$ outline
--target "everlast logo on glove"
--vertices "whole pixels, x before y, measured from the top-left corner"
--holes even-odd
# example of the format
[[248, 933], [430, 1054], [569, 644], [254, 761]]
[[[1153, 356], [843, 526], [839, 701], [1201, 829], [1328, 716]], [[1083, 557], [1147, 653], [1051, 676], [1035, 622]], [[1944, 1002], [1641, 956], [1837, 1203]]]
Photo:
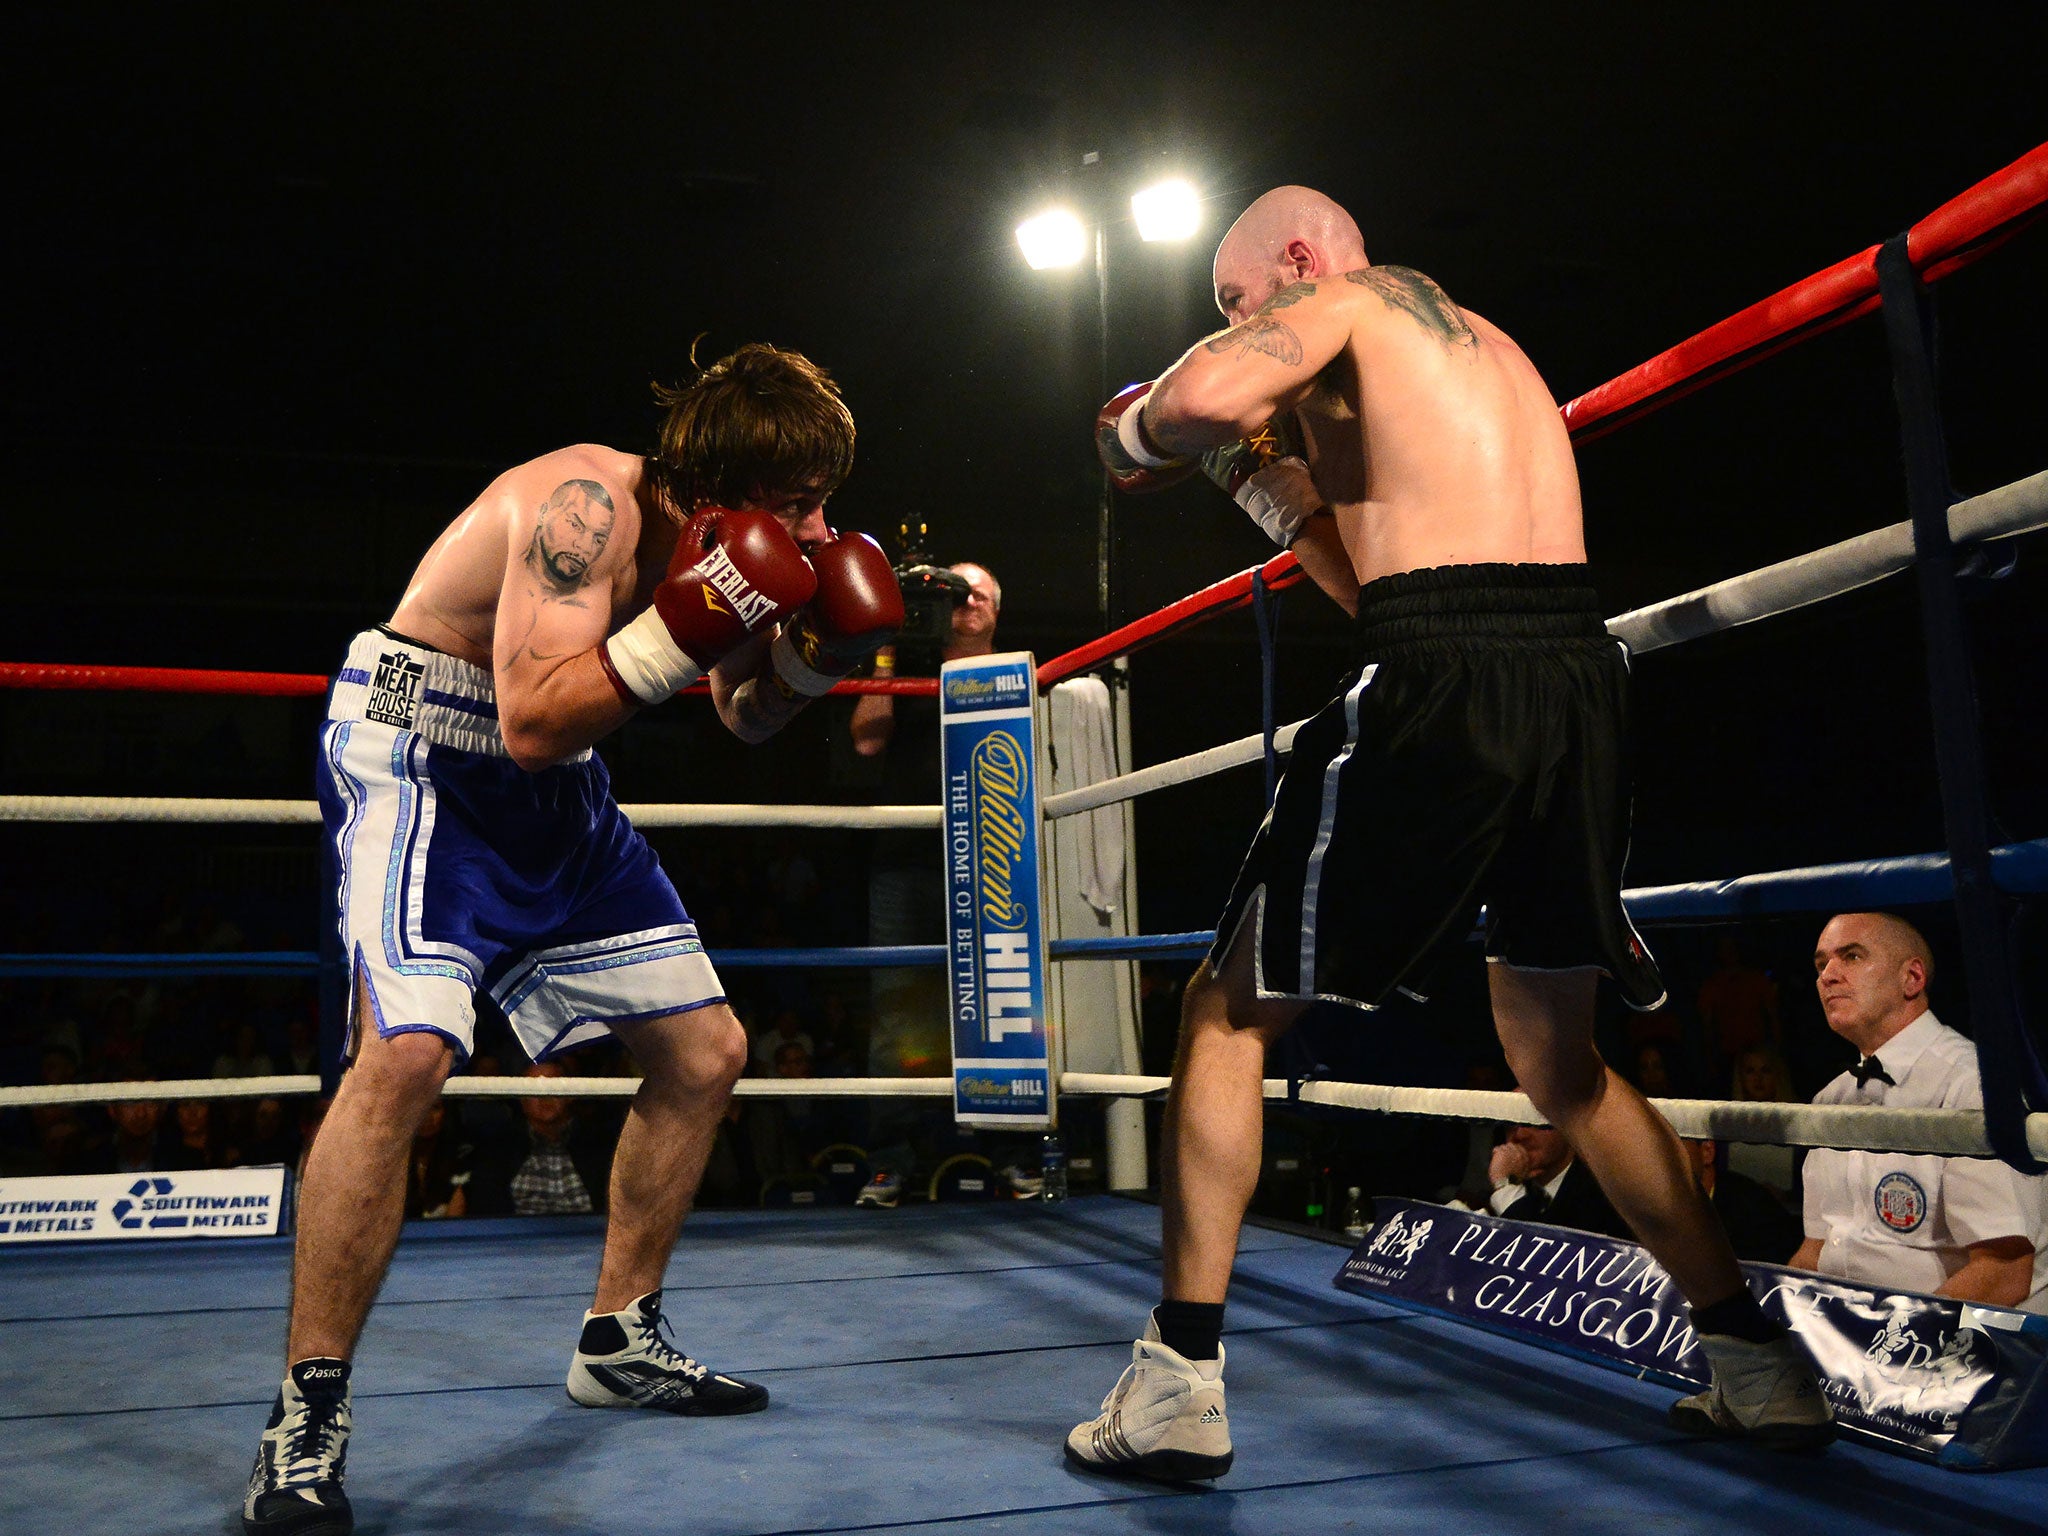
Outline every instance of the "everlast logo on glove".
[[706, 584], [728, 600], [740, 622], [751, 629], [776, 606], [773, 600], [755, 590], [733, 563], [726, 551], [721, 547], [710, 552], [697, 567], [697, 573]]
[[413, 728], [418, 707], [424, 668], [418, 660], [403, 651], [380, 654], [364, 713], [367, 720], [408, 729]]

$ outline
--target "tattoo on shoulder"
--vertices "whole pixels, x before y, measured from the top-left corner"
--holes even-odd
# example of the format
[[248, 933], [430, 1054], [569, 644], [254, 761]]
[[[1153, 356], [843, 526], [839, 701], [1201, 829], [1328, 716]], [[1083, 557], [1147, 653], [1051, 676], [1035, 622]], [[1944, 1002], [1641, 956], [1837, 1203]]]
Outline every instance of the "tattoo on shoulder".
[[534, 533], [525, 557], [526, 564], [543, 581], [552, 596], [562, 597], [580, 590], [609, 542], [616, 519], [616, 510], [609, 492], [597, 481], [573, 478], [558, 485], [538, 511]]
[[1477, 338], [1459, 309], [1437, 283], [1419, 271], [1399, 266], [1376, 266], [1345, 272], [1346, 281], [1373, 290], [1387, 305], [1409, 315], [1449, 347], [1476, 347]]
[[1214, 337], [1205, 344], [1208, 351], [1216, 354], [1257, 352], [1272, 357], [1285, 366], [1298, 365], [1304, 353], [1300, 336], [1285, 322], [1274, 318], [1262, 311], [1242, 323]]

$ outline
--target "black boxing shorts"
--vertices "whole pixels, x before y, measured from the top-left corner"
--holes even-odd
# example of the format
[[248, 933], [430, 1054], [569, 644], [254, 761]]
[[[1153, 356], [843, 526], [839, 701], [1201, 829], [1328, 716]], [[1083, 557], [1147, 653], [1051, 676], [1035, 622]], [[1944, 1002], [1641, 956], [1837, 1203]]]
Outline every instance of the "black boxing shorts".
[[1296, 733], [1289, 765], [1235, 882], [1209, 960], [1218, 969], [1250, 920], [1259, 996], [1379, 1006], [1396, 989], [1421, 998], [1437, 965], [1471, 934], [1484, 906], [1488, 960], [1538, 970], [1600, 969], [1616, 981], [1630, 1007], [1646, 1012], [1665, 1000], [1657, 966], [1623, 911], [1619, 891], [1629, 843], [1630, 785], [1626, 738], [1627, 652], [1607, 631], [1584, 565], [1486, 564], [1422, 569], [1371, 582], [1359, 594], [1360, 662], [1337, 695]]

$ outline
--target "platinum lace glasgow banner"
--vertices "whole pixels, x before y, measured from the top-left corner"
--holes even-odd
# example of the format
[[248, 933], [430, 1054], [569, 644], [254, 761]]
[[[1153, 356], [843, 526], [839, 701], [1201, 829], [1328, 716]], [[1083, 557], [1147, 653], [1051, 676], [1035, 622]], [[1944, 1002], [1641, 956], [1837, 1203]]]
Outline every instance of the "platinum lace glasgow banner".
[[940, 687], [943, 762], [948, 976], [957, 1123], [975, 1126], [1042, 1128], [1051, 1123], [1052, 1099], [1043, 923], [1039, 891], [1041, 823], [1035, 733], [1035, 665], [1030, 652], [1013, 652], [949, 662], [942, 667]]
[[[1816, 1359], [1831, 1404], [1844, 1428], [1865, 1439], [1974, 1471], [2048, 1462], [2048, 1318], [1913, 1293], [1889, 1293], [1769, 1264], [1742, 1266], [1765, 1312], [1793, 1330]], [[1373, 1226], [1334, 1279], [1339, 1288], [1425, 1310], [1688, 1390], [1706, 1385], [1708, 1370], [1676, 1287], [1648, 1253], [1635, 1244], [1570, 1229], [1515, 1222], [1421, 1202], [1378, 1198]]]

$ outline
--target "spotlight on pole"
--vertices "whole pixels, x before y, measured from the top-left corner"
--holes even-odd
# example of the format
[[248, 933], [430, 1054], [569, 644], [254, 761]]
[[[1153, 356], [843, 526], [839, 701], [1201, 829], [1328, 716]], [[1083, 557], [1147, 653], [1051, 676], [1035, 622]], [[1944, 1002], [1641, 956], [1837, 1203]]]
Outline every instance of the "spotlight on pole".
[[1155, 184], [1140, 191], [1132, 197], [1132, 209], [1141, 238], [1147, 242], [1179, 240], [1192, 236], [1201, 226], [1201, 199], [1194, 186], [1186, 180], [1175, 178]]
[[1088, 229], [1075, 214], [1065, 209], [1056, 209], [1034, 216], [1017, 226], [1016, 235], [1027, 264], [1036, 270], [1073, 266], [1084, 258], [1088, 245]]

